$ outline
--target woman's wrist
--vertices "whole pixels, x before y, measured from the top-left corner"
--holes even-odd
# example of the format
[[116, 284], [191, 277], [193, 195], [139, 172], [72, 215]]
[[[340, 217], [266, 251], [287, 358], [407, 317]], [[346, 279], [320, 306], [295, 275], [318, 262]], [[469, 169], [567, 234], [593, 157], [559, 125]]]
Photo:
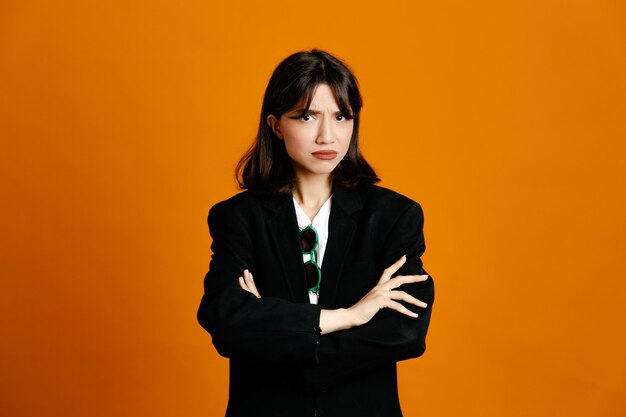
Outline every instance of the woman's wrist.
[[320, 315], [320, 325], [319, 325], [322, 335], [331, 333], [342, 330], [348, 329], [355, 326], [354, 320], [350, 311], [344, 308], [330, 310], [322, 308]]

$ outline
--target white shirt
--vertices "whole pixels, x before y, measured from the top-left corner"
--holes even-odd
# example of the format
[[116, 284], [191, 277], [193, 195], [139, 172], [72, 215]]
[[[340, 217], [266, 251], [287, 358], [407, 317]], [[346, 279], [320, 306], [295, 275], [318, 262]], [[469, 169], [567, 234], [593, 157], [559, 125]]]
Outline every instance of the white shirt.
[[[326, 201], [312, 220], [307, 215], [295, 199], [293, 199], [299, 228], [301, 230], [312, 224], [318, 234], [318, 265], [321, 268], [325, 251], [328, 238], [328, 228], [332, 196]], [[318, 294], [309, 291], [309, 299], [312, 304], [318, 304]], [[303, 254], [303, 262], [306, 262], [310, 260], [311, 256], [310, 254]], [[323, 286], [324, 277], [322, 276], [320, 291]]]

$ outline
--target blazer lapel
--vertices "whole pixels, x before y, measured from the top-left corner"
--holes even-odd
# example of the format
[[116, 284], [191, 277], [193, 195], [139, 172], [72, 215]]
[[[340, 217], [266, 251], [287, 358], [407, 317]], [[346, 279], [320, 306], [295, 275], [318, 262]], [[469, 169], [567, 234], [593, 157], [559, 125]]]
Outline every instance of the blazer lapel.
[[276, 253], [284, 275], [291, 298], [294, 302], [303, 303], [308, 303], [309, 301], [299, 237], [297, 220], [291, 194], [274, 197], [270, 197], [265, 201], [264, 206], [272, 212], [267, 220], [268, 230], [275, 247]]
[[359, 193], [355, 191], [344, 190], [336, 187], [333, 192], [332, 206], [329, 221], [329, 233], [327, 245], [322, 266], [322, 280], [320, 291], [319, 304], [324, 308], [336, 308], [335, 301], [338, 286], [347, 254], [352, 241], [357, 224], [351, 215], [362, 208], [362, 202]]

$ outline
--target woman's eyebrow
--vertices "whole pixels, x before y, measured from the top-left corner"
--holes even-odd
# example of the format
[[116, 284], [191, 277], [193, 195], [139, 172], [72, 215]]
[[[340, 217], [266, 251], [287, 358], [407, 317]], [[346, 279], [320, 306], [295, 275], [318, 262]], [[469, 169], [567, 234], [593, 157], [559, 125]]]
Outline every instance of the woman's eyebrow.
[[[305, 110], [307, 114], [316, 115], [318, 115], [323, 112], [322, 111], [314, 109], [310, 109], [309, 107], [308, 111], [304, 108], [300, 108], [298, 109], [294, 109], [294, 111], [301, 113], [305, 112]], [[338, 110], [333, 113], [336, 115], [342, 114], [343, 113], [339, 110]]]

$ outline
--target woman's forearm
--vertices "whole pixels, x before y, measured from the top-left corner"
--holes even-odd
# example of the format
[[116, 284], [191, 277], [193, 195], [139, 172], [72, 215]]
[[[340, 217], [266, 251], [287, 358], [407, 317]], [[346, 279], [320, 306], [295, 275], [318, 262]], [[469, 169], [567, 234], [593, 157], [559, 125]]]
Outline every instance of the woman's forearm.
[[322, 309], [320, 315], [320, 322], [319, 326], [322, 335], [332, 333], [341, 330], [348, 329], [355, 326], [351, 313], [348, 309], [341, 308], [333, 310]]

